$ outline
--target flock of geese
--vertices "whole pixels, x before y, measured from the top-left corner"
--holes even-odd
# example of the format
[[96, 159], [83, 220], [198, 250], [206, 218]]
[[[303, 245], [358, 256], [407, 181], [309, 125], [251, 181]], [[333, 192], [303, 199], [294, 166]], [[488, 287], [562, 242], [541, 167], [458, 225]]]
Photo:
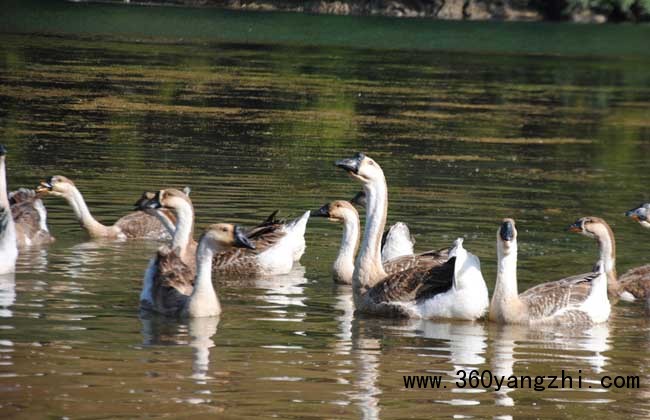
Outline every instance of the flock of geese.
[[[14, 272], [19, 249], [52, 242], [46, 221], [47, 213], [40, 197], [55, 196], [64, 198], [72, 208], [81, 226], [91, 238], [127, 239], [140, 238], [165, 241], [149, 262], [145, 272], [140, 299], [140, 308], [169, 316], [196, 317], [218, 316], [222, 310], [213, 283], [213, 275], [275, 275], [288, 273], [305, 252], [304, 234], [309, 216], [327, 218], [344, 226], [339, 251], [332, 268], [334, 282], [352, 285], [355, 309], [359, 312], [387, 317], [440, 318], [476, 320], [484, 317], [501, 324], [587, 326], [608, 321], [612, 304], [620, 299], [649, 301], [650, 293], [650, 264], [635, 268], [618, 277], [615, 266], [615, 240], [612, 230], [602, 218], [584, 216], [570, 226], [568, 230], [596, 239], [600, 256], [591, 272], [540, 284], [519, 294], [517, 283], [517, 229], [514, 219], [504, 219], [496, 234], [498, 266], [495, 290], [490, 301], [478, 258], [463, 247], [463, 238], [456, 239], [450, 247], [416, 254], [408, 226], [398, 222], [385, 232], [388, 205], [386, 180], [379, 164], [361, 152], [335, 163], [364, 188], [350, 201], [334, 201], [289, 222], [277, 220], [275, 212], [254, 228], [246, 230], [233, 224], [221, 223], [208, 226], [197, 243], [194, 239], [194, 211], [189, 190], [166, 189], [144, 193], [136, 203], [136, 210], [109, 226], [100, 223], [91, 214], [80, 192], [71, 180], [63, 176], [53, 176], [33, 190], [23, 189], [8, 193], [6, 181], [6, 149], [0, 145], [0, 274]], [[643, 204], [625, 214], [650, 229], [650, 204]], [[356, 206], [365, 207], [366, 221], [361, 242], [360, 218]]]

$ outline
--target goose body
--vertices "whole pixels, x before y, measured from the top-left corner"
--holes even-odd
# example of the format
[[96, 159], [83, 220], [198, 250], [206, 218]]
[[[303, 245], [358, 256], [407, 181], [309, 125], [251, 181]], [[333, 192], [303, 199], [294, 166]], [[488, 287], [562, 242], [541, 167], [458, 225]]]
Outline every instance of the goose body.
[[16, 230], [11, 210], [7, 192], [6, 173], [6, 150], [4, 146], [0, 144], [0, 274], [5, 274], [14, 272], [18, 253]]
[[[382, 239], [381, 250], [382, 262], [386, 262], [400, 257], [414, 254], [414, 250], [415, 240], [411, 234], [407, 225], [402, 222], [397, 222], [382, 234]], [[349, 203], [365, 208], [367, 203], [365, 192], [360, 190]]]
[[609, 317], [611, 309], [607, 294], [607, 278], [603, 265], [599, 265], [599, 271], [570, 277], [537, 285], [520, 294], [517, 289], [517, 233], [513, 219], [505, 219], [497, 233], [498, 270], [495, 288], [490, 307], [489, 318], [496, 323], [533, 325], [538, 324], [554, 324], [566, 326], [582, 326], [605, 322]]
[[[478, 259], [462, 251], [462, 241], [457, 241], [454, 251], [450, 253], [451, 257], [441, 264], [439, 259], [419, 260], [416, 266], [388, 274], [381, 261], [381, 236], [385, 225], [387, 213], [387, 187], [383, 172], [377, 162], [358, 152], [354, 157], [337, 161], [336, 165], [346, 170], [352, 178], [362, 183], [367, 200], [366, 213], [366, 222], [363, 241], [356, 259], [352, 283], [356, 309], [362, 312], [385, 316], [398, 316], [416, 318], [432, 318], [441, 317], [474, 320], [484, 315], [487, 310], [487, 288], [481, 274]], [[481, 289], [473, 293], [458, 293], [467, 284], [471, 284], [473, 289]], [[459, 271], [455, 266], [458, 261]], [[477, 299], [478, 295], [486, 298]]]
[[[234, 275], [267, 274], [284, 274], [290, 272], [296, 258], [300, 257], [304, 252], [305, 247], [304, 234], [309, 212], [306, 212], [302, 217], [287, 223], [275, 219], [275, 212], [261, 224], [245, 233], [255, 246], [255, 251], [241, 247], [215, 252], [213, 258], [212, 270], [221, 274]], [[176, 250], [183, 263], [191, 267], [193, 263], [193, 256], [196, 250], [196, 244], [192, 238], [192, 228], [194, 221], [194, 211], [190, 200], [185, 194], [177, 190], [167, 189], [155, 193], [153, 198], [140, 203], [140, 209], [166, 209], [175, 213], [176, 221], [176, 232], [174, 236], [172, 248]]]
[[[650, 264], [640, 266], [630, 269], [619, 277], [619, 282], [622, 290], [621, 299], [628, 301], [643, 300], [650, 308]], [[631, 218], [639, 223], [643, 227], [650, 228], [650, 203], [644, 203], [636, 208], [626, 212], [626, 216]]]
[[104, 225], [96, 220], [92, 215], [81, 193], [72, 181], [63, 176], [58, 175], [49, 178], [48, 181], [44, 182], [37, 188], [37, 192], [65, 198], [74, 211], [75, 215], [81, 226], [91, 238], [96, 239], [102, 238], [123, 240], [129, 239], [169, 240], [171, 237], [167, 229], [157, 217], [143, 212], [132, 212], [119, 219], [111, 226]]
[[[159, 270], [159, 275], [154, 277], [154, 283], [144, 285], [141, 295], [141, 309], [150, 310], [169, 316], [194, 317], [207, 317], [221, 315], [221, 306], [212, 282], [212, 262], [214, 253], [232, 247], [239, 247], [254, 248], [238, 227], [228, 224], [217, 224], [209, 226], [200, 239], [198, 245], [196, 253], [196, 275], [191, 279], [185, 275], [176, 275], [178, 267], [185, 265], [173, 249], [159, 250], [155, 263]], [[167, 263], [172, 270], [165, 267]]]
[[[351, 284], [354, 271], [354, 260], [360, 237], [360, 224], [359, 215], [356, 209], [350, 202], [339, 200], [322, 206], [319, 210], [311, 212], [312, 216], [325, 217], [334, 222], [339, 222], [343, 224], [343, 233], [338, 254], [332, 266], [332, 274], [335, 282], [341, 284]], [[411, 248], [410, 253], [398, 256], [386, 261], [382, 249], [382, 264], [387, 274], [391, 274], [421, 265], [442, 264], [449, 259], [448, 249], [445, 249], [414, 255]], [[399, 229], [400, 222], [392, 227]]]
[[22, 188], [9, 194], [9, 200], [16, 230], [16, 239], [19, 248], [48, 244], [54, 241], [54, 237], [50, 233], [47, 224], [47, 212], [43, 203], [34, 190]]

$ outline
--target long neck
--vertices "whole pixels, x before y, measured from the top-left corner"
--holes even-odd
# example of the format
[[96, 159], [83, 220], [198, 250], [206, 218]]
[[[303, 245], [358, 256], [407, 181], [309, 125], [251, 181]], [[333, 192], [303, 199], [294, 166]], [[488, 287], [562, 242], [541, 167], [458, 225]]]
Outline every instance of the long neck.
[[355, 264], [355, 270], [353, 278], [353, 285], [355, 292], [364, 292], [386, 276], [381, 260], [381, 237], [385, 226], [387, 214], [387, 203], [388, 199], [386, 182], [383, 176], [381, 178], [363, 186], [367, 197], [366, 220], [363, 242]]
[[212, 247], [208, 245], [207, 241], [204, 240], [199, 243], [196, 255], [196, 263], [197, 269], [193, 292], [192, 293], [191, 298], [197, 298], [201, 295], [216, 295], [212, 282], [212, 262], [215, 251]]
[[152, 210], [150, 214], [154, 216], [158, 219], [169, 234], [173, 238], [176, 230], [175, 225], [165, 212], [159, 209], [155, 210]]
[[72, 188], [72, 192], [64, 196], [72, 208], [78, 221], [79, 221], [82, 227], [87, 230], [87, 231], [91, 237], [101, 237], [110, 236], [111, 229], [97, 221], [91, 214], [80, 191], [76, 188]]
[[8, 193], [6, 177], [6, 173], [5, 156], [0, 156], [0, 206], [6, 209], [10, 208], [8, 197]]
[[191, 204], [183, 200], [179, 205], [175, 206], [174, 209], [177, 218], [175, 230], [172, 241], [172, 249], [179, 249], [181, 258], [184, 262], [189, 256], [189, 244], [192, 238], [194, 217], [194, 212]]
[[618, 287], [617, 275], [615, 265], [615, 259], [616, 255], [615, 246], [615, 240], [610, 228], [601, 224], [596, 231], [596, 238], [599, 248], [599, 260], [598, 264], [602, 265], [607, 277], [609, 287], [613, 290]]
[[492, 300], [492, 305], [507, 305], [514, 300], [518, 300], [517, 271], [517, 246], [515, 242], [510, 245], [509, 253], [506, 255], [500, 243], [498, 246], [498, 262], [497, 275], [495, 289]]
[[344, 225], [341, 243], [338, 255], [333, 265], [333, 271], [338, 280], [344, 283], [351, 283], [354, 270], [354, 258], [359, 241], [360, 231], [360, 223], [358, 215], [354, 214], [350, 211], [348, 217], [345, 217], [343, 221]]

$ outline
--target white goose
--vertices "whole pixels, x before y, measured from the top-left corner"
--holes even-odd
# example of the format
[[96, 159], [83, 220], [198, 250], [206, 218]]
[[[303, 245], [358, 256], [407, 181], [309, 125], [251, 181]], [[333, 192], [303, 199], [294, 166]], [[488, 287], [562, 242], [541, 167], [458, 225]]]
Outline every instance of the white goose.
[[[382, 262], [386, 262], [396, 258], [408, 255], [414, 255], [414, 250], [415, 240], [411, 234], [407, 225], [402, 222], [397, 222], [382, 234], [382, 240], [381, 250], [382, 258]], [[366, 196], [364, 191], [359, 191], [350, 201], [350, 203], [365, 208], [366, 206]]]
[[437, 262], [426, 264], [424, 258], [417, 266], [388, 275], [381, 262], [381, 236], [386, 222], [387, 210], [387, 187], [382, 168], [373, 160], [358, 152], [354, 157], [337, 161], [336, 166], [344, 169], [354, 179], [362, 183], [367, 199], [366, 223], [363, 241], [356, 262], [352, 281], [356, 309], [363, 312], [387, 316], [405, 316], [413, 318], [450, 318], [474, 320], [483, 316], [487, 310], [488, 304], [487, 288], [481, 274], [478, 259], [465, 251], [462, 247], [462, 240], [457, 240], [448, 261], [441, 265]]
[[497, 323], [534, 325], [539, 324], [555, 324], [571, 327], [589, 325], [605, 322], [609, 317], [611, 309], [607, 294], [607, 279], [603, 263], [599, 267], [599, 271], [575, 276], [556, 281], [539, 284], [520, 294], [517, 288], [517, 233], [514, 220], [505, 218], [497, 233], [498, 268], [495, 288], [490, 307], [489, 319]]
[[5, 162], [7, 150], [4, 146], [0, 144], [0, 274], [11, 273], [15, 271], [15, 264], [18, 256], [18, 252], [15, 226], [8, 198], [6, 178], [6, 166]]

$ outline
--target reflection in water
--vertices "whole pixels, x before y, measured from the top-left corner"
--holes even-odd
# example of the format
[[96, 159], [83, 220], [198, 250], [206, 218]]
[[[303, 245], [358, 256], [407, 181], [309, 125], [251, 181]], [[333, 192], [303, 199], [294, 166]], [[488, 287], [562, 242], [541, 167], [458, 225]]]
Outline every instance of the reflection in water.
[[305, 318], [306, 313], [302, 311], [298, 312], [288, 311], [289, 307], [305, 307], [304, 285], [308, 282], [305, 276], [305, 267], [295, 262], [292, 270], [288, 273], [284, 275], [268, 276], [262, 276], [254, 279], [255, 286], [265, 292], [258, 298], [273, 305], [267, 309], [272, 313], [272, 318], [264, 320], [281, 321], [301, 321]]
[[[141, 332], [144, 346], [161, 345], [188, 345], [193, 349], [192, 362], [192, 378], [199, 384], [206, 384], [206, 380], [211, 379], [209, 375], [210, 349], [215, 345], [212, 338], [216, 333], [220, 317], [209, 317], [193, 318], [186, 320], [187, 324], [151, 313], [141, 312], [140, 319], [142, 325]], [[209, 393], [210, 389], [205, 391]]]
[[16, 298], [16, 294], [15, 273], [9, 273], [5, 274], [0, 274], [0, 318], [8, 318], [12, 317], [13, 313], [11, 307], [15, 302]]

